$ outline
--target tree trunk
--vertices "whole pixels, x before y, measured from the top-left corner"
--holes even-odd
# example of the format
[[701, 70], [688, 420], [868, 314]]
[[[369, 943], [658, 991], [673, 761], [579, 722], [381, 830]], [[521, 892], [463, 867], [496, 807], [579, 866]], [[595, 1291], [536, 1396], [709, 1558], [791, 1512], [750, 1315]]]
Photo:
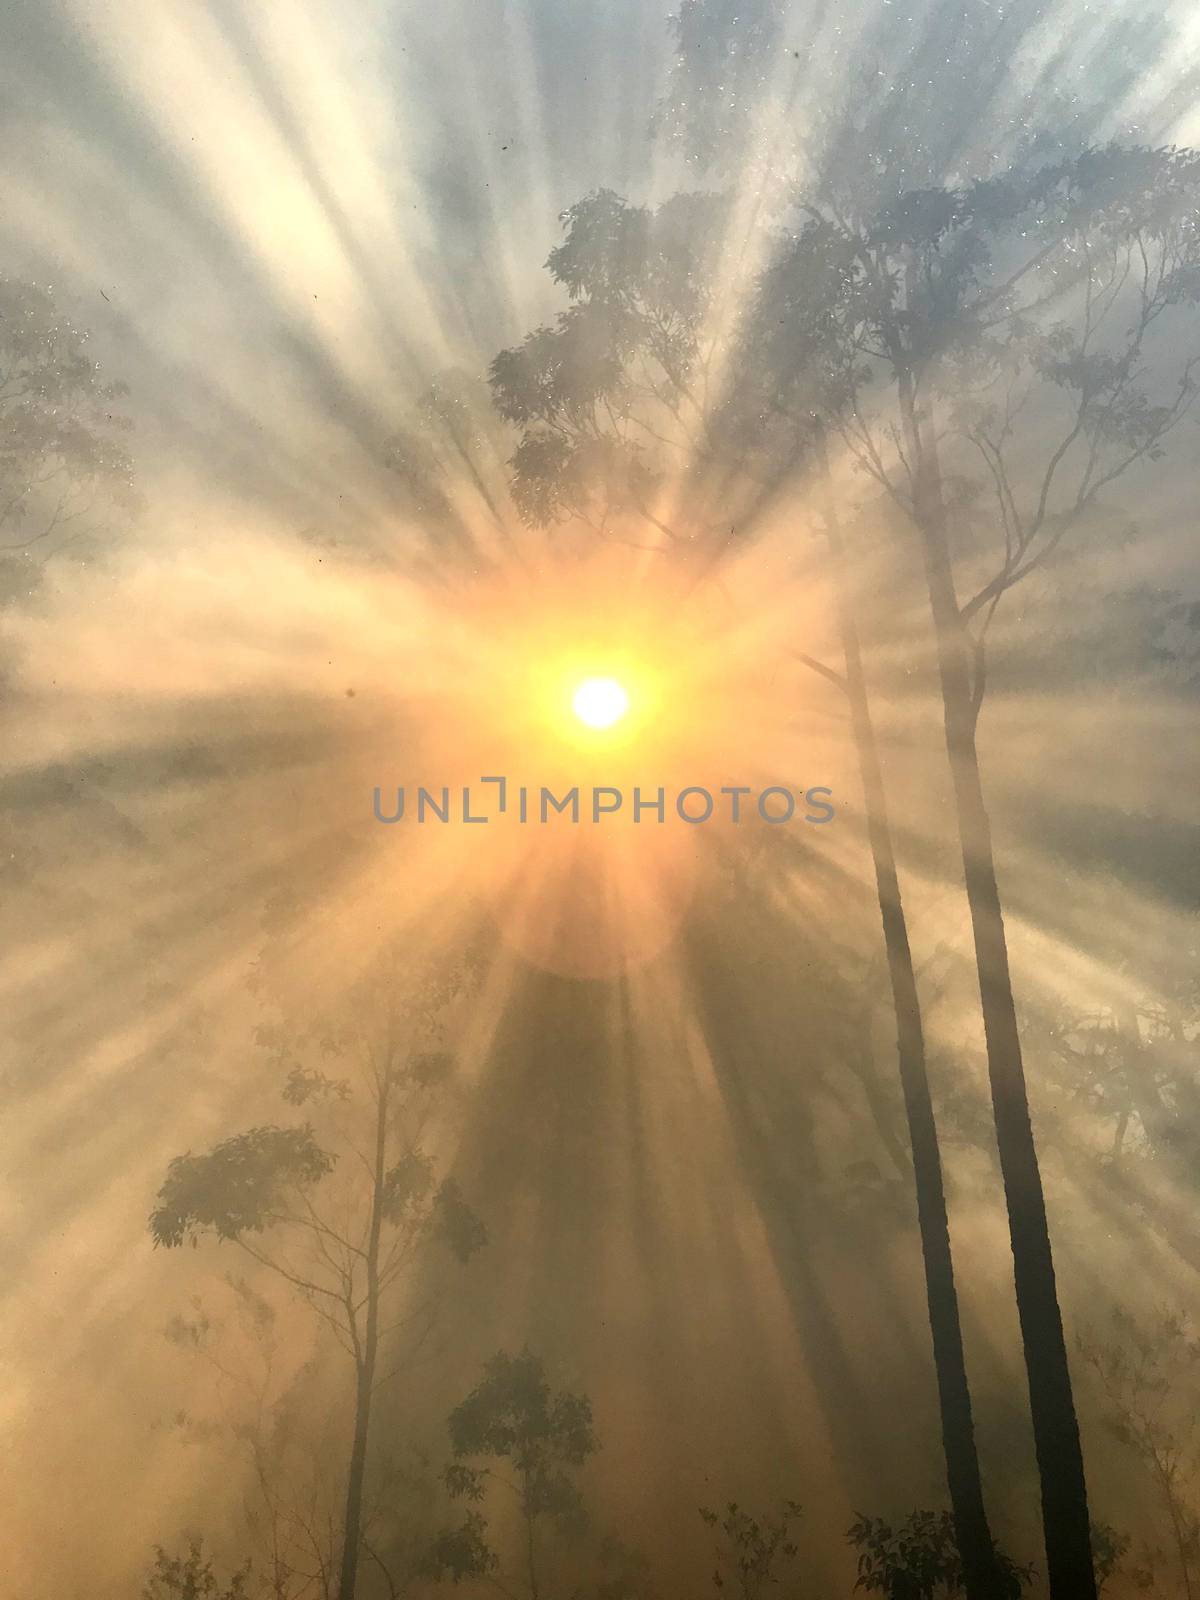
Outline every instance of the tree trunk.
[[363, 1501], [370, 1421], [379, 1339], [379, 1261], [387, 1140], [388, 1082], [386, 1075], [380, 1088], [377, 1116], [371, 1215], [366, 1254], [366, 1318], [361, 1348], [356, 1349], [356, 1384], [354, 1433], [347, 1475], [347, 1488], [338, 1594], [339, 1600], [354, 1600], [362, 1532]]
[[1052, 1600], [1094, 1600], [1096, 1592], [1084, 1467], [1051, 1249], [1042, 1183], [1031, 1122], [1004, 926], [976, 744], [977, 713], [969, 667], [968, 643], [956, 596], [936, 448], [919, 421], [913, 376], [901, 365], [898, 375], [902, 422], [914, 480], [915, 519], [921, 540], [937, 651], [947, 746], [976, 957], [992, 1104], [1009, 1221], [1016, 1291], [1041, 1489], [1048, 1582]]
[[929, 1083], [917, 985], [896, 866], [884, 786], [869, 705], [858, 630], [846, 590], [844, 552], [836, 512], [830, 499], [826, 522], [853, 733], [861, 773], [868, 837], [875, 875], [897, 1030], [898, 1063], [908, 1124], [949, 1493], [968, 1600], [1002, 1600], [1005, 1592], [985, 1509], [954, 1276], [940, 1150]]
[[529, 1477], [527, 1473], [523, 1475], [522, 1505], [526, 1526], [526, 1559], [529, 1590], [529, 1600], [539, 1600], [540, 1594], [537, 1575], [534, 1517], [531, 1505]]

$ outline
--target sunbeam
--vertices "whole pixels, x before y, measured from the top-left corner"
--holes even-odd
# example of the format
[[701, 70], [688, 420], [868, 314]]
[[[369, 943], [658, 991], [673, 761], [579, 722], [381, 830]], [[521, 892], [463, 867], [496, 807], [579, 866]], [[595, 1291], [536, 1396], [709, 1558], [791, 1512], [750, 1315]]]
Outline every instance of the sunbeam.
[[1196, 1178], [1200, 1131], [1195, 715], [1200, 617], [1192, 519], [1200, 372], [1200, 24], [1190, 9], [1058, 1], [614, 3], [48, 0], [0, 20], [5, 210], [0, 218], [0, 620], [6, 1271], [2, 1296], [5, 1594], [208, 1600], [429, 1600], [444, 1589], [518, 1600], [654, 1600], [721, 1592], [1077, 1600], [1200, 1593]]

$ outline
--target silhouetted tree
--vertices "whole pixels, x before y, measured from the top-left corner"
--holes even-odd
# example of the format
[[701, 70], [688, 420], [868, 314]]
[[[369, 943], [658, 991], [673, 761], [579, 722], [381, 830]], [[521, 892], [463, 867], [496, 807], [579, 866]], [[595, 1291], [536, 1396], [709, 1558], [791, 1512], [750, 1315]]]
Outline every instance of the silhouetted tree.
[[651, 528], [668, 541], [694, 540], [706, 532], [695, 496], [690, 498], [684, 524], [673, 526], [658, 497], [691, 454], [707, 455], [718, 443], [708, 437], [719, 330], [713, 314], [728, 203], [710, 194], [679, 194], [653, 210], [630, 206], [614, 192], [601, 188], [563, 213], [564, 236], [546, 261], [551, 274], [566, 290], [571, 303], [552, 324], [536, 328], [518, 346], [499, 352], [489, 369], [493, 397], [500, 414], [520, 430], [512, 465], [512, 493], [519, 512], [528, 525], [545, 528], [571, 518], [606, 537], [637, 544]]
[[[880, 211], [863, 202], [850, 174], [818, 184], [799, 201], [800, 227], [780, 252], [799, 280], [813, 260], [832, 260], [824, 291], [829, 339], [841, 341], [845, 394], [828, 415], [847, 450], [910, 520], [918, 535], [936, 640], [948, 752], [978, 969], [992, 1097], [1005, 1190], [1043, 1499], [1051, 1593], [1063, 1597], [1092, 1594], [1086, 1487], [1040, 1176], [1030, 1117], [1005, 932], [975, 734], [986, 683], [985, 633], [1001, 597], [1047, 559], [1109, 485], [1139, 462], [1155, 459], [1194, 400], [1197, 356], [1185, 342], [1170, 377], [1142, 362], [1147, 336], [1166, 311], [1195, 303], [1200, 289], [1200, 244], [1194, 222], [1200, 166], [1191, 152], [1108, 150], [965, 188], [912, 192]], [[947, 448], [960, 441], [982, 458], [995, 501], [1002, 556], [964, 602], [958, 598], [959, 569], [972, 570], [955, 513], [977, 495], [977, 485], [944, 465]], [[1031, 441], [1018, 476], [1012, 447], [1017, 415], [1035, 389]], [[1133, 322], [1101, 349], [1097, 332], [1118, 304], [1131, 309]], [[1066, 395], [1068, 415], [1055, 433], [1053, 401]]]
[[788, 1569], [793, 1567], [801, 1553], [793, 1535], [801, 1516], [801, 1507], [794, 1501], [784, 1500], [777, 1510], [754, 1516], [734, 1502], [728, 1503], [723, 1514], [708, 1508], [699, 1508], [704, 1524], [719, 1535], [713, 1579], [714, 1587], [721, 1593], [732, 1592], [743, 1600], [762, 1600], [769, 1590], [784, 1580]]
[[828, 296], [840, 293], [849, 264], [844, 251], [835, 245], [795, 272], [785, 250], [764, 275], [755, 304], [747, 317], [724, 415], [746, 449], [782, 425], [808, 460], [818, 487], [829, 557], [828, 564], [844, 664], [844, 681], [864, 794], [864, 805], [897, 1029], [897, 1058], [907, 1117], [948, 1484], [967, 1593], [971, 1600], [993, 1600], [1006, 1592], [985, 1507], [951, 1249], [940, 1145], [928, 1074], [924, 1029], [881, 764], [864, 668], [861, 630], [850, 590], [849, 563], [830, 465], [828, 417], [848, 401], [856, 380], [855, 365], [827, 322]]
[[[374, 1397], [397, 1371], [380, 1369], [387, 1338], [429, 1322], [437, 1302], [417, 1302], [384, 1321], [395, 1291], [413, 1272], [427, 1243], [440, 1240], [463, 1263], [486, 1241], [486, 1232], [452, 1178], [439, 1179], [425, 1144], [436, 1105], [452, 1074], [453, 1060], [436, 1045], [442, 1012], [462, 982], [460, 975], [428, 982], [415, 994], [387, 964], [368, 994], [356, 996], [350, 1011], [377, 1005], [378, 1022], [338, 1023], [303, 1040], [324, 1064], [296, 1058], [297, 1038], [264, 1034], [288, 1069], [283, 1099], [319, 1118], [320, 1134], [312, 1123], [259, 1126], [231, 1136], [203, 1155], [185, 1154], [172, 1161], [149, 1222], [154, 1242], [170, 1249], [206, 1237], [233, 1244], [257, 1264], [281, 1278], [313, 1309], [354, 1364], [353, 1434], [347, 1470], [338, 1598], [353, 1600], [360, 1553], [369, 1435]], [[324, 1069], [331, 1063], [350, 1069], [351, 1077], [333, 1076]], [[325, 1206], [321, 1196], [331, 1187], [338, 1191]]]
[[[523, 1594], [534, 1600], [548, 1593], [547, 1544], [550, 1533], [581, 1535], [589, 1523], [575, 1473], [599, 1447], [588, 1397], [552, 1389], [540, 1358], [526, 1350], [515, 1356], [500, 1352], [487, 1363], [482, 1381], [450, 1414], [448, 1426], [455, 1459], [446, 1469], [444, 1479], [451, 1496], [472, 1506], [461, 1525], [441, 1533], [432, 1546], [426, 1568], [431, 1574], [455, 1580], [483, 1579], [507, 1595]], [[645, 1591], [635, 1581], [636, 1561], [609, 1539], [590, 1554], [596, 1567], [610, 1570], [590, 1591], [572, 1583], [572, 1592], [620, 1600]], [[508, 1501], [518, 1520], [519, 1568], [508, 1572], [491, 1540], [487, 1509], [497, 1498]]]
[[[883, 1594], [889, 1600], [932, 1600], [964, 1594], [965, 1579], [960, 1554], [957, 1548], [953, 1518], [946, 1512], [915, 1511], [902, 1523], [895, 1525], [883, 1518], [857, 1517], [847, 1536], [858, 1552], [856, 1589]], [[1033, 1577], [1031, 1569], [1018, 1567], [1002, 1554], [997, 1555], [1003, 1593], [1016, 1600]]]
[[[1178, 381], [1159, 384], [1164, 363], [1142, 364], [1147, 334], [1165, 311], [1196, 301], [1195, 157], [1188, 151], [1090, 149], [1135, 80], [1172, 48], [1170, 24], [1144, 28], [1144, 12], [1114, 5], [1098, 22], [1085, 79], [1068, 99], [1060, 91], [1067, 52], [1017, 87], [1011, 64], [1027, 43], [1044, 50], [1051, 7], [1008, 6], [996, 29], [972, 26], [958, 7], [934, 7], [920, 18], [886, 10], [826, 48], [817, 27], [790, 88], [774, 82], [757, 7], [728, 7], [723, 0], [687, 0], [675, 20], [680, 40], [665, 121], [702, 164], [729, 128], [732, 96], [743, 128], [774, 97], [781, 129], [804, 102], [805, 148], [777, 146], [799, 179], [791, 242], [805, 258], [842, 253], [845, 281], [830, 289], [843, 306], [848, 394], [840, 413], [848, 450], [920, 529], [943, 686], [947, 735], [977, 952], [993, 1099], [1012, 1228], [1014, 1261], [1047, 1523], [1050, 1584], [1054, 1594], [1090, 1594], [1086, 1494], [1040, 1181], [1030, 1125], [1004, 932], [974, 741], [985, 676], [984, 638], [998, 598], [1044, 561], [1069, 529], [1095, 513], [1099, 492], [1139, 461], [1152, 460], [1194, 396], [1194, 356], [1162, 347]], [[940, 453], [954, 433], [981, 456], [1004, 544], [1003, 558], [960, 604], [955, 583], [978, 486], [943, 470]], [[1071, 398], [1062, 429], [1020, 391], [1031, 373]], [[1172, 128], [1195, 82], [1185, 70], [1154, 112], [1159, 128]], [[1132, 321], [1104, 351], [1095, 335], [1114, 308], [1134, 305]], [[877, 429], [867, 421], [882, 382], [887, 401]], [[1022, 410], [1033, 431], [1018, 446], [1016, 421]]]

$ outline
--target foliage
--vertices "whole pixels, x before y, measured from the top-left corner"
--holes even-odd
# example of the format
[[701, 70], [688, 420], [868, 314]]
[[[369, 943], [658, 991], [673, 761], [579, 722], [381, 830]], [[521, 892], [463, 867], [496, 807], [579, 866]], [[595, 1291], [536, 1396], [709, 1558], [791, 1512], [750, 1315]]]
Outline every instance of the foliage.
[[[916, 1510], [903, 1522], [894, 1526], [886, 1518], [858, 1515], [847, 1536], [858, 1551], [856, 1589], [884, 1594], [890, 1600], [930, 1600], [962, 1594], [962, 1569], [951, 1513]], [[1032, 1568], [1018, 1566], [1002, 1552], [997, 1552], [999, 1566], [1008, 1594], [1016, 1600], [1032, 1580]]]
[[431, 1542], [422, 1569], [426, 1576], [437, 1579], [448, 1579], [456, 1584], [464, 1580], [491, 1574], [499, 1565], [499, 1557], [487, 1543], [487, 1521], [479, 1511], [469, 1511], [460, 1525], [439, 1532]]
[[[283, 1506], [264, 1434], [265, 1393], [257, 1396], [257, 1418], [241, 1435], [250, 1452], [265, 1513], [269, 1558], [277, 1575], [311, 1562], [317, 1545], [326, 1571], [328, 1544], [341, 1543], [340, 1600], [353, 1600], [366, 1507], [370, 1422], [378, 1389], [397, 1378], [436, 1323], [442, 1298], [434, 1244], [463, 1265], [487, 1242], [487, 1231], [451, 1175], [440, 1180], [427, 1146], [439, 1105], [451, 1087], [454, 1059], [443, 1047], [443, 1013], [465, 984], [463, 971], [442, 972], [407, 986], [387, 952], [362, 990], [351, 997], [344, 1013], [300, 1027], [263, 1025], [257, 1036], [281, 1073], [283, 1099], [320, 1120], [321, 1144], [310, 1122], [293, 1128], [258, 1127], [220, 1142], [206, 1155], [187, 1154], [172, 1160], [149, 1223], [155, 1243], [171, 1248], [209, 1236], [234, 1243], [309, 1305], [353, 1364], [352, 1444], [345, 1479], [345, 1510], [338, 1533], [314, 1533], [314, 1512]], [[177, 1323], [172, 1335], [203, 1350], [210, 1330], [207, 1322]], [[422, 1293], [389, 1310], [401, 1283], [422, 1267]]]
[[488, 1235], [486, 1225], [467, 1203], [456, 1179], [448, 1177], [438, 1188], [434, 1197], [433, 1220], [435, 1234], [447, 1247], [458, 1261], [465, 1264], [487, 1243]]
[[735, 164], [740, 158], [753, 107], [759, 96], [771, 56], [776, 53], [786, 14], [769, 0], [683, 0], [670, 20], [676, 41], [668, 90], [656, 120], [669, 143], [681, 150], [690, 163], [702, 168], [717, 168]]
[[208, 1155], [185, 1155], [172, 1159], [149, 1224], [155, 1244], [174, 1249], [188, 1240], [194, 1244], [205, 1231], [223, 1239], [236, 1239], [245, 1232], [259, 1233], [272, 1223], [289, 1217], [287, 1191], [311, 1187], [332, 1170], [336, 1158], [319, 1146], [310, 1125], [295, 1128], [259, 1127], [219, 1142]]
[[1030, 161], [983, 181], [900, 192], [884, 203], [847, 173], [793, 194], [794, 222], [767, 238], [766, 265], [740, 304], [721, 285], [732, 212], [724, 195], [680, 194], [651, 211], [599, 189], [563, 213], [564, 237], [546, 263], [572, 303], [556, 320], [497, 356], [489, 373], [496, 408], [520, 430], [510, 487], [523, 519], [538, 527], [575, 519], [607, 537], [624, 539], [647, 522], [670, 540], [727, 533], [730, 505], [703, 519], [695, 492], [683, 527], [664, 506], [672, 483], [712, 467], [733, 506], [754, 482], [768, 488], [806, 465], [818, 436], [829, 436], [881, 494], [909, 515], [916, 515], [916, 458], [896, 415], [894, 385], [912, 384], [941, 455], [942, 489], [959, 551], [972, 563], [962, 613], [981, 670], [984, 640], [1000, 597], [1046, 563], [1069, 532], [1104, 521], [1104, 491], [1139, 463], [1156, 461], [1195, 401], [1200, 347], [1162, 342], [1171, 317], [1195, 307], [1200, 276], [1200, 157], [1188, 150], [1107, 147], [1047, 165]]
[[1195, 979], [1185, 965], [1182, 976], [1173, 980], [1161, 973], [1152, 992], [1123, 995], [1111, 1005], [1085, 1007], [1062, 1002], [1051, 1013], [1032, 1022], [1050, 1053], [1051, 1069], [1057, 1068], [1075, 1104], [1085, 1106], [1099, 1124], [1112, 1124], [1112, 1137], [1106, 1154], [1111, 1176], [1118, 1176], [1122, 1159], [1131, 1152], [1163, 1159], [1171, 1176], [1190, 1189], [1196, 1168], [1200, 1095], [1194, 1070], [1192, 1040], [1200, 1013]]
[[[598, 1447], [593, 1429], [591, 1404], [585, 1396], [551, 1391], [541, 1359], [527, 1350], [513, 1357], [501, 1351], [486, 1364], [484, 1378], [453, 1412], [448, 1422], [451, 1441], [456, 1458], [481, 1458], [509, 1464], [517, 1475], [523, 1514], [530, 1517], [548, 1516], [561, 1520], [578, 1517], [582, 1508], [580, 1494], [567, 1469], [580, 1467]], [[450, 1468], [447, 1481], [452, 1492], [476, 1497], [481, 1474], [458, 1464]]]
[[1092, 1541], [1098, 1593], [1102, 1592], [1115, 1576], [1128, 1576], [1135, 1586], [1144, 1589], [1150, 1587], [1153, 1580], [1150, 1572], [1143, 1569], [1128, 1569], [1127, 1562], [1132, 1543], [1130, 1536], [1120, 1532], [1107, 1523], [1092, 1523]]
[[[1160, 1503], [1170, 1542], [1170, 1562], [1177, 1568], [1184, 1592], [1190, 1595], [1200, 1588], [1200, 1423], [1196, 1405], [1197, 1380], [1200, 1375], [1200, 1335], [1185, 1316], [1165, 1308], [1141, 1318], [1114, 1307], [1107, 1338], [1086, 1332], [1079, 1340], [1080, 1349], [1100, 1388], [1109, 1432], [1143, 1463]], [[1162, 1552], [1146, 1550], [1146, 1564], [1153, 1565]]]
[[489, 373], [496, 410], [521, 430], [513, 464], [512, 493], [521, 517], [531, 525], [546, 526], [575, 517], [609, 536], [623, 523], [649, 523], [672, 535], [654, 509], [663, 474], [659, 446], [683, 449], [707, 426], [709, 335], [728, 203], [721, 197], [702, 193], [677, 195], [654, 210], [632, 206], [611, 191], [600, 189], [563, 212], [564, 239], [548, 256], [547, 267], [572, 301], [552, 326], [537, 327], [520, 345], [498, 353]]
[[745, 1511], [735, 1502], [728, 1502], [723, 1516], [711, 1509], [701, 1507], [699, 1513], [706, 1526], [720, 1533], [713, 1584], [720, 1591], [730, 1590], [743, 1600], [761, 1600], [768, 1590], [783, 1580], [784, 1569], [796, 1561], [800, 1553], [794, 1537], [794, 1529], [802, 1514], [798, 1502], [785, 1499], [776, 1510], [756, 1517]]
[[192, 1539], [184, 1556], [171, 1556], [161, 1547], [156, 1547], [154, 1567], [142, 1590], [142, 1600], [246, 1600], [249, 1575], [249, 1564], [236, 1571], [224, 1585], [214, 1573], [211, 1560], [204, 1556], [201, 1540]]
[[1027, 165], [971, 185], [905, 192], [881, 209], [848, 178], [797, 197], [798, 227], [782, 233], [760, 284], [748, 327], [763, 404], [805, 408], [824, 419], [865, 475], [909, 514], [918, 515], [917, 455], [893, 415], [888, 385], [909, 386], [925, 409], [929, 437], [941, 443], [947, 481], [973, 474], [992, 511], [981, 522], [997, 535], [1002, 550], [995, 566], [962, 607], [964, 621], [984, 628], [997, 599], [1047, 560], [1070, 529], [1085, 522], [1105, 489], [1139, 462], [1156, 460], [1195, 400], [1200, 349], [1190, 337], [1147, 364], [1148, 346], [1173, 313], [1195, 306], [1200, 278], [1200, 234], [1195, 221], [1200, 185], [1200, 156], [1190, 150], [1105, 147], [1050, 166]]
[[523, 1572], [505, 1579], [509, 1587], [520, 1582], [534, 1600], [539, 1592], [539, 1573], [544, 1559], [543, 1535], [549, 1528], [578, 1535], [586, 1525], [582, 1496], [573, 1474], [598, 1448], [588, 1397], [550, 1388], [542, 1360], [527, 1349], [515, 1356], [500, 1351], [486, 1363], [482, 1380], [450, 1414], [448, 1426], [454, 1457], [442, 1476], [450, 1496], [473, 1506], [462, 1524], [439, 1535], [430, 1550], [429, 1572], [459, 1580], [497, 1573], [501, 1558], [489, 1542], [489, 1526], [483, 1508], [494, 1485], [511, 1495], [523, 1529]]

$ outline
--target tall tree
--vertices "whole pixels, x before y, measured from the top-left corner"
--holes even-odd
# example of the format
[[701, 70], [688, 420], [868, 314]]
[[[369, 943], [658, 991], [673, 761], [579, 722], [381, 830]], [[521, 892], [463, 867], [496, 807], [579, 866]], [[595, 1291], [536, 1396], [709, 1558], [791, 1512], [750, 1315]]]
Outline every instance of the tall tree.
[[[1104, 489], [1136, 465], [1156, 458], [1195, 398], [1197, 356], [1186, 341], [1146, 360], [1148, 340], [1165, 312], [1194, 306], [1200, 292], [1199, 159], [1189, 152], [1109, 149], [961, 189], [923, 189], [878, 210], [846, 176], [827, 178], [799, 199], [799, 226], [781, 250], [799, 276], [815, 254], [834, 253], [844, 270], [824, 288], [828, 332], [844, 349], [845, 394], [827, 415], [846, 449], [906, 515], [917, 532], [937, 649], [946, 739], [978, 971], [994, 1116], [1005, 1191], [1040, 1477], [1051, 1593], [1065, 1598], [1095, 1594], [1085, 1480], [1040, 1174], [1032, 1129], [1003, 917], [975, 736], [986, 683], [986, 633], [1000, 598], [1051, 556], [1066, 534], [1083, 523]], [[962, 509], [978, 491], [958, 453], [968, 448], [984, 462], [1002, 554], [993, 566], [968, 536]], [[1017, 457], [1017, 417], [1027, 408], [1029, 428]], [[960, 601], [960, 582], [974, 590]]]
[[[403, 1328], [412, 1334], [437, 1308], [429, 1298], [398, 1306], [400, 1285], [412, 1277], [425, 1245], [439, 1239], [464, 1263], [486, 1242], [486, 1229], [465, 1202], [454, 1178], [439, 1179], [427, 1148], [435, 1110], [453, 1069], [452, 1057], [437, 1047], [442, 1013], [461, 982], [458, 977], [431, 982], [414, 994], [383, 980], [351, 1007], [369, 1018], [368, 999], [379, 1006], [374, 1020], [263, 1033], [286, 1073], [282, 1096], [293, 1108], [308, 1107], [318, 1122], [257, 1126], [223, 1140], [205, 1155], [188, 1153], [172, 1160], [149, 1222], [154, 1243], [171, 1249], [206, 1237], [233, 1244], [261, 1268], [276, 1275], [313, 1309], [354, 1365], [352, 1434], [345, 1480], [338, 1600], [354, 1600], [362, 1544], [370, 1430], [375, 1395], [399, 1370], [385, 1367], [386, 1351]], [[333, 1076], [331, 1062], [350, 1075]]]

